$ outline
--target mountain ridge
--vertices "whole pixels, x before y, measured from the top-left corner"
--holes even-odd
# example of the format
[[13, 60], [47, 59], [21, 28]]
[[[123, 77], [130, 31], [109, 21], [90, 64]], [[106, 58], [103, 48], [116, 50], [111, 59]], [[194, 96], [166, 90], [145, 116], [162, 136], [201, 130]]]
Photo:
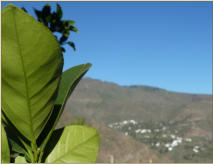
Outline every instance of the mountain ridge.
[[134, 88], [148, 88], [152, 89], [153, 87], [153, 90], [161, 90], [170, 92], [179, 93], [186, 94], [201, 95], [205, 95], [210, 96], [213, 94], [207, 93], [195, 93], [187, 92], [179, 91], [171, 90], [163, 88], [157, 86], [153, 86], [145, 84], [137, 84], [125, 85], [121, 85], [115, 82], [104, 80], [98, 79], [96, 78], [86, 77], [81, 80], [90, 80], [106, 83], [113, 84], [121, 87]]
[[[66, 106], [66, 113], [63, 120], [65, 124], [69, 122], [70, 118], [67, 113], [96, 123], [91, 125], [99, 128], [103, 138], [106, 131], [110, 130], [107, 128], [110, 124], [117, 123], [127, 120], [134, 120], [140, 123], [141, 126], [146, 125], [153, 127], [161, 123], [165, 124], [170, 129], [177, 129], [179, 136], [192, 138], [200, 143], [200, 146], [204, 145], [208, 145], [209, 141], [212, 140], [212, 95], [200, 94], [194, 94], [173, 92], [162, 89], [151, 87], [137, 86], [129, 87], [121, 86], [117, 84], [89, 78], [83, 78], [71, 96], [68, 100]], [[177, 162], [203, 162], [205, 158], [197, 157], [192, 157], [195, 155], [189, 153], [190, 159], [183, 159], [186, 157], [182, 154], [178, 155], [173, 154], [164, 156], [167, 158], [156, 158], [155, 162], [164, 162], [168, 161]], [[100, 159], [106, 159], [102, 162], [110, 162], [105, 158], [103, 157], [104, 153], [109, 152], [114, 150], [104, 142], [102, 142], [102, 154]], [[120, 134], [112, 130], [110, 132], [114, 136], [113, 146], [117, 145], [115, 154], [123, 151], [117, 148]], [[116, 156], [117, 162], [127, 162], [129, 160], [123, 161], [120, 156]], [[138, 158], [138, 161], [135, 161], [132, 153], [130, 162], [138, 162], [142, 160]], [[204, 153], [208, 160], [206, 161], [211, 161], [208, 153]], [[132, 141], [124, 139], [127, 144]], [[132, 131], [132, 139], [136, 139]], [[126, 133], [126, 132], [121, 129], [121, 132]], [[167, 131], [172, 136], [172, 132]], [[142, 140], [138, 140], [144, 144]], [[179, 150], [184, 150], [184, 147]], [[196, 145], [196, 142], [192, 143]], [[152, 153], [152, 150], [148, 151]]]

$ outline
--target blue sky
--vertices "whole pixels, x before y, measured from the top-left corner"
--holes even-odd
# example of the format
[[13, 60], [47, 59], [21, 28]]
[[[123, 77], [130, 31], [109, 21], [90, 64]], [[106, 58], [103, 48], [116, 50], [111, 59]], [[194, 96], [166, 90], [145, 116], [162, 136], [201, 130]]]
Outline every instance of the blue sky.
[[[76, 44], [77, 51], [75, 53], [70, 47], [66, 47], [64, 70], [76, 65], [84, 63], [90, 62], [94, 65], [86, 75], [88, 77], [116, 83], [122, 85], [146, 85], [158, 87], [173, 91], [192, 93], [212, 93], [212, 2], [59, 2], [64, 12], [63, 18], [76, 21], [76, 26], [81, 33], [71, 33], [70, 39]], [[12, 2], [12, 4], [21, 7], [25, 7], [30, 14], [34, 16], [33, 8], [40, 9], [47, 2]], [[56, 7], [56, 2], [49, 2], [54, 10]], [[3, 7], [11, 2], [1, 2]]]

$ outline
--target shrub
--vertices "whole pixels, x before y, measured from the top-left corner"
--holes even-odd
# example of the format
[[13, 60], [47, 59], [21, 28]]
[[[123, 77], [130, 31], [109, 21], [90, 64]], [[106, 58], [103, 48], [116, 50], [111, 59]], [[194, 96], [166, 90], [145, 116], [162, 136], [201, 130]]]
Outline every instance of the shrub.
[[71, 125], [60, 129], [54, 130], [63, 111], [67, 99], [71, 94], [78, 83], [91, 66], [90, 63], [80, 65], [69, 69], [65, 72], [69, 72], [70, 78], [65, 80], [62, 73], [63, 63], [63, 57], [60, 46], [57, 40], [49, 29], [22, 10], [12, 5], [9, 5], [2, 10], [2, 120], [3, 126], [1, 126], [2, 130], [2, 162], [34, 162], [32, 163], [40, 162], [53, 163], [74, 162], [76, 163], [81, 162], [88, 163], [95, 162], [98, 151], [99, 139], [99, 135], [97, 131], [90, 127], [79, 125]]

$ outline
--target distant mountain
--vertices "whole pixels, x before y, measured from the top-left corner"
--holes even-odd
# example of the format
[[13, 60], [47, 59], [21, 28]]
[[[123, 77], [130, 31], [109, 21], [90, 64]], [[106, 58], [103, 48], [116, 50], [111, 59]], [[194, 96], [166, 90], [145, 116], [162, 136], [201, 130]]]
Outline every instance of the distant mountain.
[[212, 95], [204, 95], [180, 93], [167, 91], [162, 89], [158, 89], [150, 87], [138, 86], [122, 87], [118, 85], [113, 83], [103, 82], [99, 80], [95, 80], [88, 78], [81, 81], [74, 92], [70, 100], [68, 101], [67, 106], [73, 114], [77, 115], [91, 119], [108, 124], [118, 121], [133, 119], [137, 121], [170, 121], [175, 120], [183, 116], [190, 115], [194, 118], [200, 118], [196, 121], [206, 120], [209, 124], [212, 120]]
[[[71, 97], [68, 101], [66, 107], [66, 112], [76, 116], [86, 118], [84, 119], [95, 121], [97, 126], [98, 124], [106, 126], [110, 124], [127, 120], [134, 120], [143, 123], [152, 123], [163, 122], [168, 123], [169, 127], [179, 129], [180, 134], [179, 135], [187, 137], [202, 137], [211, 140], [212, 138], [212, 95], [202, 94], [193, 94], [173, 92], [158, 88], [147, 86], [120, 86], [114, 83], [105, 82], [88, 78], [84, 78], [79, 84]], [[68, 114], [62, 122], [68, 123], [69, 119]], [[105, 130], [108, 131], [108, 128], [99, 128], [104, 130], [100, 132], [106, 135]], [[172, 161], [181, 161], [181, 158]], [[121, 160], [116, 162], [125, 162]], [[135, 163], [140, 161], [131, 161]], [[114, 133], [110, 131], [114, 134], [121, 134], [119, 133]], [[166, 162], [164, 161], [156, 161], [159, 162]], [[170, 157], [165, 158], [169, 160]]]

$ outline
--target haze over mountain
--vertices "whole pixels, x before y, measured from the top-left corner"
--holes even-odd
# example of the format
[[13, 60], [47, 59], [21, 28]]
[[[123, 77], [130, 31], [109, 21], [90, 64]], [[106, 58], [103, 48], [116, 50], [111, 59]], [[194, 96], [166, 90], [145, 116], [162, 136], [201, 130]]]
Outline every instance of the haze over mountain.
[[[212, 161], [210, 155], [204, 151], [203, 156], [196, 156], [196, 153], [193, 154], [193, 146], [195, 147], [196, 143], [201, 147], [211, 141], [212, 141], [212, 95], [202, 94], [193, 94], [173, 92], [158, 88], [146, 86], [120, 86], [114, 83], [105, 82], [88, 78], [84, 78], [79, 84], [71, 97], [67, 103], [65, 113], [62, 118], [61, 123], [67, 124], [73, 120], [69, 117], [72, 116], [85, 118], [88, 122], [99, 130], [102, 136], [99, 162], [109, 162], [109, 157], [103, 157], [105, 153], [110, 156], [109, 152], [114, 152], [115, 160], [117, 162], [137, 162], [144, 161], [148, 162], [150, 157], [138, 158], [140, 154], [136, 155], [139, 150], [144, 149], [147, 152], [151, 153], [155, 162], [165, 162], [169, 161], [176, 162], [207, 162]], [[174, 129], [179, 132], [175, 136], [180, 136], [184, 139], [187, 137], [192, 139], [197, 142], [189, 143], [194, 145], [187, 145], [176, 147], [183, 151], [188, 146], [191, 150], [185, 152], [191, 154], [190, 159], [183, 154], [175, 155], [161, 149], [151, 149], [151, 140], [144, 142], [143, 136], [139, 136], [134, 134], [136, 132], [125, 130], [127, 127], [123, 126], [118, 128], [112, 126], [109, 129], [107, 126], [121, 123], [121, 122], [127, 120], [134, 120], [139, 124], [131, 127], [135, 130], [139, 127], [159, 128], [157, 124], [162, 123], [166, 128], [171, 130], [165, 132], [168, 136], [173, 135], [173, 131]], [[140, 149], [136, 146], [125, 146], [130, 149], [124, 153], [122, 147], [118, 143], [123, 141], [126, 145], [130, 142], [135, 144], [132, 145], [143, 145]], [[120, 157], [129, 155], [129, 158], [125, 159]], [[106, 141], [110, 134], [111, 132], [111, 140]], [[129, 136], [122, 136], [128, 132]], [[158, 152], [164, 152], [165, 154], [161, 154]], [[149, 136], [153, 139], [153, 135]], [[171, 142], [169, 138], [167, 140]]]

